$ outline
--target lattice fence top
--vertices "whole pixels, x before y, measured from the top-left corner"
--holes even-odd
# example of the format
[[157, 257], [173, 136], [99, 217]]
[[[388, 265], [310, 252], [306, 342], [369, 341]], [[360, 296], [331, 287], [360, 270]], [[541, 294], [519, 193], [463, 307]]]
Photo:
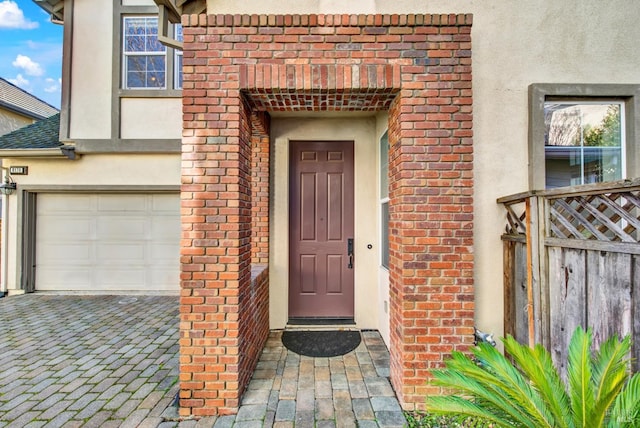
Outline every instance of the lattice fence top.
[[549, 238], [587, 240], [606, 242], [640, 243], [640, 178], [612, 183], [602, 183], [594, 185], [576, 186], [568, 188], [529, 192], [501, 198], [497, 201], [505, 205], [507, 213], [506, 235], [527, 235], [527, 214], [538, 213], [544, 218], [537, 219], [545, 227], [543, 235]]
[[520, 203], [518, 204], [506, 204], [505, 207], [507, 211], [507, 225], [505, 231], [506, 235], [511, 235], [526, 234], [526, 212], [524, 203]]
[[590, 195], [570, 196], [549, 200], [549, 236], [558, 238], [637, 243], [639, 238], [640, 222], [640, 191], [634, 190], [632, 191], [622, 191]]

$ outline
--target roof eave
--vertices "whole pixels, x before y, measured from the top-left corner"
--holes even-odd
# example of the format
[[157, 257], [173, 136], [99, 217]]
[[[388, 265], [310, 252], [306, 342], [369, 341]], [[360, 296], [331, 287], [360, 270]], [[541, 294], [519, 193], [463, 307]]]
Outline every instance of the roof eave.
[[63, 24], [64, 12], [64, 0], [32, 0], [45, 11], [50, 14], [51, 18], [51, 22], [59, 24]]
[[17, 106], [15, 105], [0, 101], [0, 107], [1, 107], [12, 112], [36, 120], [40, 120], [45, 119], [48, 117]]
[[67, 158], [67, 156], [63, 153], [62, 149], [63, 145], [59, 148], [35, 149], [0, 149], [0, 158], [4, 159], [13, 158]]

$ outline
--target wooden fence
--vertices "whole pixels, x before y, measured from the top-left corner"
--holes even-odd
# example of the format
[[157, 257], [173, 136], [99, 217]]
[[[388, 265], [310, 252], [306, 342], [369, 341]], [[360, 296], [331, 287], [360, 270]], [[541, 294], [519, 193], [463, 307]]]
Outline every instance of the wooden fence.
[[579, 325], [592, 328], [596, 345], [615, 334], [621, 337], [631, 333], [633, 341], [633, 370], [638, 371], [640, 365], [640, 179], [523, 193], [497, 199], [507, 211], [507, 226], [502, 238], [504, 245], [505, 334], [510, 334], [522, 343], [540, 343], [550, 350], [555, 364], [563, 374], [567, 358], [568, 343], [575, 328]]

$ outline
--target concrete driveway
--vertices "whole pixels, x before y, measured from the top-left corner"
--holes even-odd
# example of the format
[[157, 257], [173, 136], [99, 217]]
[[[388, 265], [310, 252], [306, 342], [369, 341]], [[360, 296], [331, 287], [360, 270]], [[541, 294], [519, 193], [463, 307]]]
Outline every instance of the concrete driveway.
[[156, 426], [162, 423], [165, 410], [173, 401], [178, 390], [178, 298], [174, 296], [68, 296], [32, 294], [0, 298], [0, 427], [115, 427]]

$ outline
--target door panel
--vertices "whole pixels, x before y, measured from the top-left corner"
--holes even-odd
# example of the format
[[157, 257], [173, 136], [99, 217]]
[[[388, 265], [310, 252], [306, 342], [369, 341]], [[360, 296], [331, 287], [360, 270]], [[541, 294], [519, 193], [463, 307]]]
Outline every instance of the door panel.
[[347, 253], [347, 240], [354, 237], [354, 191], [353, 187], [354, 167], [353, 142], [322, 142], [296, 141], [291, 143], [290, 160], [291, 164], [290, 179], [290, 233], [289, 316], [293, 318], [302, 317], [353, 318], [354, 310], [354, 277]]

